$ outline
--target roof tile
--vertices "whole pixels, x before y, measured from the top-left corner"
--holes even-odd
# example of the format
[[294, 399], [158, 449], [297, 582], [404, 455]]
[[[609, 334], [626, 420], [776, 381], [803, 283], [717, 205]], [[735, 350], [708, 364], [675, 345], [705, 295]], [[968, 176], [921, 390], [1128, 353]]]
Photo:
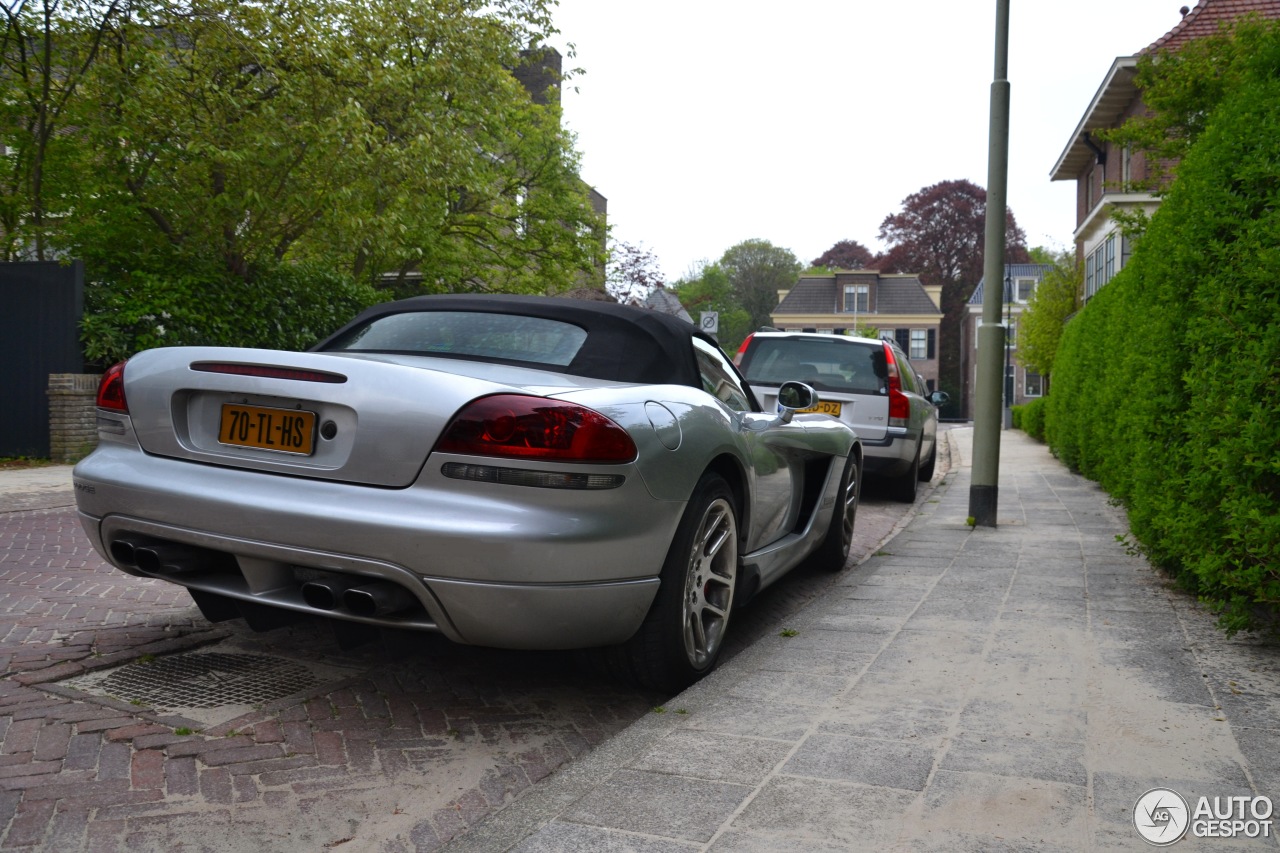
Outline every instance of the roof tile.
[[1266, 19], [1280, 18], [1280, 0], [1200, 0], [1170, 31], [1143, 50], [1143, 55], [1162, 50], [1175, 50], [1192, 40], [1216, 34], [1222, 25], [1247, 14], [1255, 13]]

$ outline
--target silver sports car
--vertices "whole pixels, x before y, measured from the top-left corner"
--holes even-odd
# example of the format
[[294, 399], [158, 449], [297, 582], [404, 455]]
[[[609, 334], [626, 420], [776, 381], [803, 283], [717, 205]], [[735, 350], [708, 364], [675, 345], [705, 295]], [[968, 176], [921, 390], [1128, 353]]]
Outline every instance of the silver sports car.
[[329, 617], [344, 644], [386, 627], [439, 632], [456, 642], [519, 649], [585, 648], [623, 677], [661, 689], [679, 689], [710, 671], [722, 649], [732, 610], [805, 559], [835, 571], [844, 566], [850, 547], [861, 479], [861, 447], [851, 429], [827, 415], [794, 414], [817, 403], [815, 391], [799, 382], [782, 385], [777, 411], [762, 412], [749, 386], [714, 341], [682, 319], [608, 303], [514, 296], [428, 296], [374, 306], [309, 352], [179, 346], [144, 352], [106, 372], [97, 399], [100, 446], [73, 471], [83, 528], [101, 555], [124, 572], [181, 584], [210, 621], [241, 617], [260, 630], [301, 614]]

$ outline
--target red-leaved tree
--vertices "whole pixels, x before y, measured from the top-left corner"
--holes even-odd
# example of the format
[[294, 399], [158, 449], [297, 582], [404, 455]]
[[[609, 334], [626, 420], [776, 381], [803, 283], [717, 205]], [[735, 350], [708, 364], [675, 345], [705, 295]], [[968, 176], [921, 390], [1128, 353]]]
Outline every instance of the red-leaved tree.
[[[904, 199], [901, 211], [884, 218], [878, 236], [888, 247], [879, 264], [884, 272], [918, 273], [925, 284], [941, 284], [943, 317], [939, 338], [939, 373], [941, 386], [956, 395], [962, 390], [961, 331], [966, 305], [983, 274], [986, 190], [967, 180], [950, 180], [926, 187]], [[1006, 212], [1005, 263], [1030, 263], [1025, 234], [1017, 225], [1012, 212]]]
[[857, 241], [845, 239], [838, 242], [817, 258], [811, 262], [811, 266], [848, 270], [874, 268], [875, 256], [872, 251]]

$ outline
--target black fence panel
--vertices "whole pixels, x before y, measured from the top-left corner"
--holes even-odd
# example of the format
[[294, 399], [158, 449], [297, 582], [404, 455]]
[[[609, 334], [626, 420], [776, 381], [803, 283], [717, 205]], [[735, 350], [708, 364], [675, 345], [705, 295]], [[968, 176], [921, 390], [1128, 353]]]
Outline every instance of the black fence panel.
[[83, 263], [77, 261], [72, 263], [44, 262], [0, 263], [0, 363], [6, 367], [6, 404], [0, 412], [0, 456], [48, 457], [50, 452], [49, 411], [47, 392], [49, 375], [56, 373], [82, 373], [84, 367], [78, 329], [83, 309], [84, 279]]

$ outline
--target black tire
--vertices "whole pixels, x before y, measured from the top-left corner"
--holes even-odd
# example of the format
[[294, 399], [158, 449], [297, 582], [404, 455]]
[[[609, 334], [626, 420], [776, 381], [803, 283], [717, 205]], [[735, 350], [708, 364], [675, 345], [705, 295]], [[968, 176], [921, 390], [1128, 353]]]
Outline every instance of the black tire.
[[679, 524], [663, 566], [657, 596], [642, 626], [630, 640], [614, 650], [615, 671], [636, 683], [665, 692], [678, 692], [708, 674], [715, 666], [722, 651], [739, 575], [737, 510], [733, 494], [725, 479], [714, 473], [706, 473], [698, 483]]
[[842, 470], [838, 494], [842, 503], [835, 508], [823, 542], [809, 558], [809, 564], [820, 570], [834, 572], [841, 571], [846, 566], [852, 543], [858, 505], [860, 497], [861, 473], [856, 454], [851, 453]]
[[935, 437], [933, 449], [928, 462], [919, 467], [918, 480], [926, 483], [931, 481], [934, 476], [937, 458], [937, 441]]
[[920, 466], [920, 444], [918, 443], [914, 458], [908, 471], [890, 481], [889, 488], [891, 496], [896, 500], [909, 503], [914, 502], [917, 494]]

